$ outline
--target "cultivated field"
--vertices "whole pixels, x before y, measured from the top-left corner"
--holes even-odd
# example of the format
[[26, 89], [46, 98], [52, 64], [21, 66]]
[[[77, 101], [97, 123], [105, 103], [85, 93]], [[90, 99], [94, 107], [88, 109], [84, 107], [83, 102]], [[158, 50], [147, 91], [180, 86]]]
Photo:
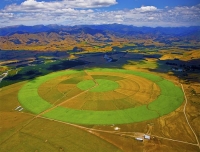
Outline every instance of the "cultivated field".
[[[160, 77], [151, 74], [133, 71], [117, 69], [116, 70], [110, 69], [90, 69], [92, 70], [80, 71], [71, 70], [58, 72], [43, 76], [31, 81], [22, 87], [22, 88], [19, 92], [19, 101], [24, 108], [29, 111], [36, 114], [42, 115], [46, 117], [70, 123], [90, 125], [96, 124], [100, 125], [132, 123], [156, 118], [169, 113], [178, 108], [183, 103], [183, 94], [180, 88], [176, 86], [171, 82]], [[60, 92], [56, 89], [60, 82], [62, 85], [64, 81], [68, 90], [64, 93]], [[100, 78], [102, 75], [104, 79], [99, 79], [93, 78], [93, 75]], [[45, 99], [46, 94], [50, 94], [49, 102], [47, 96]], [[109, 76], [109, 80], [104, 77]], [[71, 85], [68, 89], [67, 84]], [[128, 94], [123, 92], [127, 90]], [[57, 81], [54, 80], [59, 77]], [[39, 93], [38, 92], [38, 88], [40, 88]], [[77, 83], [77, 85], [71, 86]], [[121, 93], [120, 90], [124, 90]], [[47, 90], [45, 91], [40, 91], [41, 90]]]
[[170, 28], [160, 33], [158, 28], [153, 28], [151, 33], [144, 34], [149, 30], [143, 30], [129, 33], [129, 26], [122, 28], [116, 26], [117, 33], [106, 31], [102, 33], [101, 30], [94, 31], [84, 27], [79, 30], [79, 26], [75, 26], [74, 30], [69, 35], [67, 31], [58, 30], [33, 34], [25, 32], [9, 33], [2, 37], [0, 55], [0, 152], [95, 152], [192, 152], [200, 152], [200, 129], [199, 125], [200, 119], [200, 64], [200, 41], [196, 27], [192, 27], [188, 32], [181, 34], [178, 29], [173, 35]]
[[[192, 132], [187, 123], [183, 114], [183, 105], [179, 108], [183, 100], [176, 106], [174, 102], [166, 105], [159, 101], [163, 100], [168, 91], [173, 96], [179, 94], [180, 88], [176, 86], [171, 82], [160, 77], [145, 73], [144, 77], [141, 76], [141, 72], [122, 70], [94, 69], [86, 71], [89, 76], [80, 77], [84, 73], [79, 74], [80, 71], [72, 70], [68, 70], [67, 73], [63, 71], [59, 73], [54, 73], [49, 75], [43, 79], [38, 79], [28, 82], [18, 83], [1, 89], [0, 94], [0, 102], [1, 120], [2, 124], [0, 130], [0, 144], [2, 152], [13, 151], [144, 151], [191, 151], [196, 152], [199, 148], [195, 145], [196, 141]], [[91, 120], [86, 120], [87, 116], [77, 117], [77, 121], [82, 121], [86, 125], [72, 125], [74, 124], [69, 121], [75, 121], [75, 116], [84, 114], [79, 112], [88, 110], [79, 110], [89, 108], [88, 118], [92, 119], [91, 116], [92, 112], [112, 112], [111, 105], [107, 110], [105, 105], [99, 109], [95, 108], [94, 104], [86, 104], [80, 107], [76, 106], [70, 108], [67, 104], [74, 96], [80, 93], [84, 93], [76, 98], [84, 97], [93, 99], [103, 97], [111, 102], [119, 104], [121, 100], [120, 110], [135, 109], [130, 106], [141, 108], [140, 113], [147, 108], [151, 108], [158, 111], [157, 106], [161, 106], [163, 108], [161, 113], [162, 117], [156, 112], [145, 113], [145, 115], [151, 116], [148, 120], [140, 122], [122, 124], [96, 125], [90, 124]], [[94, 79], [104, 79], [113, 81], [118, 83], [119, 87], [114, 90], [106, 92], [95, 92], [83, 90], [77, 87], [76, 83], [82, 80], [91, 80]], [[32, 103], [28, 107], [21, 112], [16, 111], [15, 108], [20, 105], [26, 108], [26, 103], [23, 104], [19, 103], [20, 98], [20, 93], [31, 93], [31, 95], [36, 95], [38, 100], [26, 99]], [[131, 93], [139, 91], [145, 93], [149, 98], [149, 102], [145, 102], [140, 103], [138, 97], [136, 105], [132, 104], [134, 95]], [[151, 140], [142, 142], [135, 140], [135, 138], [142, 133], [147, 133], [151, 134]], [[177, 93], [165, 87], [173, 87], [178, 88]], [[120, 120], [119, 113], [113, 115], [113, 119]], [[48, 98], [48, 94], [53, 97], [54, 91], [56, 95], [54, 100]], [[63, 121], [62, 122], [50, 120], [46, 117], [53, 118]], [[105, 120], [98, 118], [100, 123], [105, 123]], [[168, 109], [175, 112], [166, 114]], [[67, 119], [62, 114], [68, 112]], [[23, 92], [24, 87], [30, 89]], [[187, 109], [195, 111], [194, 107]], [[115, 128], [119, 128], [121, 131], [115, 131]], [[172, 110], [171, 106], [178, 107]], [[50, 111], [44, 111], [50, 107]], [[152, 114], [155, 114], [155, 118], [152, 118]], [[143, 116], [137, 115], [137, 119]], [[67, 100], [66, 105], [62, 104]], [[42, 106], [37, 106], [42, 102]], [[149, 90], [153, 87], [152, 92]], [[105, 72], [105, 76], [101, 74]], [[129, 87], [130, 83], [133, 87]], [[118, 98], [112, 100], [113, 97]], [[168, 106], [167, 110], [164, 106]], [[78, 76], [75, 79], [74, 75]], [[20, 90], [19, 95], [17, 90]], [[120, 98], [117, 95], [121, 94]], [[145, 88], [141, 86], [146, 85]], [[114, 109], [115, 112], [119, 110]], [[128, 114], [124, 112], [125, 116]], [[96, 103], [99, 103], [97, 99]], [[35, 94], [34, 91], [38, 92]], [[37, 86], [35, 91], [35, 86]], [[41, 113], [43, 111], [46, 113]], [[35, 113], [35, 115], [30, 114]]]

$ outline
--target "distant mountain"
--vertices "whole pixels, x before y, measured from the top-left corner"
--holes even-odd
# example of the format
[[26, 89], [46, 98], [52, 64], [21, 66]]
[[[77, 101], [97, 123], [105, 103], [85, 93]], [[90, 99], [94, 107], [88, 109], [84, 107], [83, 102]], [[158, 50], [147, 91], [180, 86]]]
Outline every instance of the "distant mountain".
[[65, 50], [74, 50], [75, 47], [80, 48], [77, 50], [84, 50], [88, 51], [99, 50], [103, 51], [105, 50], [110, 51], [116, 46], [119, 48], [125, 47], [124, 50], [127, 48], [131, 49], [135, 46], [146, 47], [150, 47], [154, 48], [166, 45], [166, 46], [175, 45], [185, 47], [186, 42], [188, 46], [192, 46], [194, 43], [189, 44], [188, 42], [193, 40], [195, 41], [195, 45], [199, 46], [200, 38], [200, 27], [158, 27], [154, 28], [148, 27], [137, 27], [129, 25], [113, 24], [108, 25], [83, 25], [71, 26], [55, 25], [51, 25], [43, 26], [45, 25], [26, 26], [22, 25], [0, 28], [0, 50]]
[[123, 34], [137, 33], [144, 34], [155, 34], [157, 33], [167, 35], [182, 35], [194, 33], [200, 31], [200, 27], [199, 26], [187, 27], [158, 27], [154, 28], [150, 27], [137, 27], [130, 25], [115, 24], [95, 25], [84, 25], [70, 26], [66, 26], [53, 24], [51, 25], [44, 25], [26, 26], [22, 25], [12, 26], [1, 28], [0, 29], [0, 36], [13, 35], [11, 34], [20, 33], [33, 33], [59, 31], [67, 31], [71, 33], [77, 33], [83, 30], [84, 31], [90, 34], [93, 34], [98, 32], [107, 31]]

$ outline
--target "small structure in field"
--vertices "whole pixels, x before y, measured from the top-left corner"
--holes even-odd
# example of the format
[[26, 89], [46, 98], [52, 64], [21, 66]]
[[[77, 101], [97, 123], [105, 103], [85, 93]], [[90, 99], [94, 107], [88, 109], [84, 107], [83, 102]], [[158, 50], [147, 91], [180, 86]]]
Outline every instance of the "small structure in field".
[[150, 140], [150, 135], [143, 134], [141, 133], [142, 134], [137, 134], [135, 138], [136, 140], [141, 141], [146, 140], [144, 139]]
[[19, 110], [18, 108], [18, 111], [22, 111], [23, 110], [22, 106]]
[[145, 135], [144, 138], [150, 140], [150, 136], [149, 135]]
[[145, 138], [141, 138], [137, 137], [138, 138], [134, 138], [139, 141], [143, 141], [144, 139]]
[[19, 106], [14, 109], [17, 110], [18, 110], [22, 107], [20, 106]]
[[115, 127], [114, 130], [116, 130], [116, 131], [121, 129], [119, 127]]

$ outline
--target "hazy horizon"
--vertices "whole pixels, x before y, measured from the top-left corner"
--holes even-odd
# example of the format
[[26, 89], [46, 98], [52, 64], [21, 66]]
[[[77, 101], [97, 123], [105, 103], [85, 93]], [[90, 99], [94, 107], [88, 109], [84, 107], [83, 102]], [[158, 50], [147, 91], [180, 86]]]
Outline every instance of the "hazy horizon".
[[129, 24], [125, 24], [113, 23], [109, 24], [109, 23], [107, 24], [78, 24], [72, 25], [56, 24], [40, 24], [28, 25], [22, 24], [14, 25], [4, 26], [0, 27], [1, 28], [7, 28], [12, 27], [25, 26], [29, 27], [40, 26], [64, 26], [68, 27], [67, 26], [71, 27], [80, 26], [94, 26], [109, 25], [115, 25], [113, 24], [119, 25], [130, 26], [140, 28], [144, 27], [149, 28], [185, 28], [196, 27], [200, 27], [200, 25], [183, 26], [144, 26], [146, 25], [142, 26], [137, 26]]
[[111, 24], [116, 23], [120, 24], [131, 25], [140, 27], [144, 26], [151, 27], [165, 27], [200, 26], [200, 2], [197, 0], [175, 0], [177, 1], [170, 0], [166, 1], [148, 0], [129, 0], [125, 1], [119, 0], [92, 0], [94, 1], [86, 0], [85, 1], [79, 0], [14, 0], [2, 0], [0, 7], [0, 27], [3, 27], [17, 25], [22, 25], [31, 26], [41, 24], [47, 25], [51, 24], [66, 25], [74, 26], [72, 25], [88, 25]]

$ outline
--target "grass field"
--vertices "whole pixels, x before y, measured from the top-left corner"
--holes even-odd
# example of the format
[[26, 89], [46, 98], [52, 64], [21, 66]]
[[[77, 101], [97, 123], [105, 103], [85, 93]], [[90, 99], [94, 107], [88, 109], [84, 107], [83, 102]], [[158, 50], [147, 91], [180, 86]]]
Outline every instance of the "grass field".
[[[33, 113], [38, 114], [47, 109], [51, 107], [52, 105], [48, 102], [41, 98], [38, 94], [37, 90], [40, 85], [45, 82], [51, 79], [59, 76], [66, 75], [66, 71], [61, 71], [63, 72], [53, 73], [46, 76], [43, 76], [31, 81], [23, 86], [23, 88], [19, 91], [18, 98], [22, 106], [29, 111]], [[68, 74], [76, 73], [79, 71], [73, 71], [69, 70], [71, 71], [67, 71]]]
[[[77, 84], [77, 87], [81, 89], [82, 90], [86, 90], [91, 89], [88, 91], [95, 92], [104, 92], [114, 90], [118, 88], [119, 87], [118, 83], [115, 82], [110, 80], [102, 79], [94, 79], [96, 80], [91, 80], [81, 81], [81, 82]], [[97, 85], [95, 88], [96, 83]]]
[[[114, 76], [116, 72], [117, 73], [122, 74], [135, 75], [146, 79], [151, 81], [155, 83], [160, 87], [161, 93], [155, 100], [147, 105], [138, 106], [133, 108], [129, 108], [121, 110], [101, 111], [88, 110], [74, 109], [62, 107], [59, 106], [44, 114], [45, 117], [56, 119], [61, 121], [79, 124], [120, 124], [138, 122], [156, 118], [169, 113], [173, 111], [179, 107], [182, 103], [184, 99], [183, 98], [183, 94], [180, 88], [176, 86], [171, 82], [163, 79], [161, 77], [157, 76], [147, 73], [126, 70], [116, 69], [92, 69], [86, 71], [89, 73], [96, 72], [100, 72], [102, 73], [107, 72], [111, 72]], [[46, 101], [39, 96], [37, 91], [39, 86], [45, 82], [52, 79], [57, 77], [66, 75], [75, 74], [83, 71], [68, 70], [70, 71], [63, 71], [51, 74], [41, 77], [29, 82], [25, 85], [22, 88], [19, 92], [19, 100], [22, 106], [26, 109], [34, 113], [38, 114], [52, 107], [50, 103]]]

